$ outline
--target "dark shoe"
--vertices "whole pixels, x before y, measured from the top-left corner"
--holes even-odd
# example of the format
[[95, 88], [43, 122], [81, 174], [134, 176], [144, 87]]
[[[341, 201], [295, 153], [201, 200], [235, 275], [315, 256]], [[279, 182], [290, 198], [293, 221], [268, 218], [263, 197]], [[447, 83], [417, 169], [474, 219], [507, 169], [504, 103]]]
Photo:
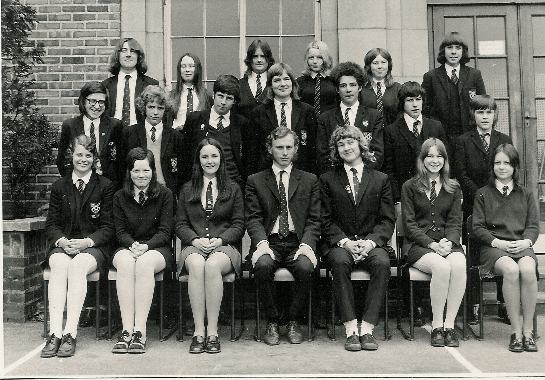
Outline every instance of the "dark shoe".
[[362, 349], [365, 350], [369, 351], [373, 351], [378, 349], [378, 344], [376, 341], [375, 337], [371, 334], [363, 334], [365, 335], [359, 337], [360, 344]]
[[479, 322], [479, 306], [478, 304], [471, 306], [468, 315], [468, 324], [473, 325], [477, 325]]
[[448, 347], [459, 347], [459, 342], [455, 329], [450, 328], [446, 328], [445, 330], [444, 328], [444, 345]]
[[208, 336], [206, 340], [205, 346], [204, 350], [208, 353], [219, 353], [221, 352], [221, 348], [218, 336]]
[[131, 342], [131, 337], [127, 330], [123, 330], [112, 350], [112, 353], [119, 354], [123, 354], [128, 353], [128, 349]]
[[41, 357], [44, 358], [48, 358], [56, 356], [58, 351], [61, 344], [61, 339], [57, 337], [53, 334], [51, 334], [48, 338], [44, 347], [41, 352]]
[[190, 346], [189, 351], [189, 353], [195, 354], [199, 354], [205, 352], [205, 341], [203, 336], [197, 335], [199, 336], [193, 336]]
[[356, 334], [353, 334], [349, 337], [348, 337], [346, 341], [344, 346], [345, 350], [350, 351], [360, 351], [362, 348], [359, 338]]
[[57, 353], [57, 357], [70, 357], [74, 355], [75, 354], [76, 346], [76, 339], [72, 337], [70, 333], [69, 334], [63, 335], [61, 344], [59, 348]]
[[431, 345], [435, 347], [444, 347], [445, 345], [445, 341], [443, 328], [439, 327], [441, 328], [436, 328], [432, 330], [431, 335]]
[[510, 342], [508, 347], [509, 351], [519, 353], [524, 351], [524, 349], [522, 339], [516, 337], [516, 334], [512, 333], [510, 337]]
[[279, 337], [278, 324], [274, 322], [269, 322], [267, 326], [267, 330], [265, 336], [264, 335], [263, 340], [266, 344], [271, 345], [278, 345], [279, 343]]
[[131, 341], [128, 348], [128, 353], [133, 354], [141, 354], [145, 353], [146, 349], [146, 342], [142, 342], [142, 333], [139, 331], [135, 331], [132, 335]]
[[500, 303], [498, 306], [498, 317], [506, 324], [510, 325], [510, 321], [506, 308], [505, 303]]
[[421, 327], [425, 324], [424, 311], [423, 307], [419, 306], [415, 308], [414, 313], [414, 326], [417, 327]]
[[303, 339], [303, 335], [300, 327], [296, 321], [289, 321], [288, 324], [287, 329], [288, 339], [291, 344], [298, 344], [302, 343]]
[[523, 337], [522, 341], [523, 349], [524, 351], [531, 352], [537, 352], [538, 350], [536, 343], [533, 337]]

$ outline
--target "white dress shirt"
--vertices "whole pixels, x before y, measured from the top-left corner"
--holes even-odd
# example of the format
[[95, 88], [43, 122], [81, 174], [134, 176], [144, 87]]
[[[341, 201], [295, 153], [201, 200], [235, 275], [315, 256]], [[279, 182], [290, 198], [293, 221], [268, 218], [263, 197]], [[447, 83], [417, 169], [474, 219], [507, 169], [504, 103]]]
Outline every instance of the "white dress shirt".
[[450, 65], [447, 63], [445, 63], [445, 69], [448, 77], [451, 78], [453, 69], [454, 70], [456, 70], [456, 75], [459, 79], [460, 77], [460, 67], [459, 63], [456, 67]]
[[507, 194], [508, 195], [512, 192], [514, 185], [513, 181], [508, 182], [510, 183], [505, 184], [496, 179], [495, 181], [495, 185], [499, 192], [503, 194], [503, 187], [508, 185]]
[[340, 103], [340, 107], [343, 120], [344, 120], [345, 114], [346, 109], [349, 108], [348, 115], [350, 126], [355, 126], [355, 121], [359, 105], [359, 101], [356, 101], [352, 106], [348, 106], [343, 103], [343, 102]]
[[223, 116], [222, 123], [223, 128], [227, 128], [230, 124], [230, 111], [224, 115], [220, 115], [215, 111], [213, 107], [211, 109], [209, 121], [209, 125], [214, 128], [217, 129], [217, 125], [219, 121], [220, 116]]
[[384, 97], [384, 95], [386, 87], [384, 82], [383, 80], [377, 81], [374, 79], [372, 79], [371, 84], [372, 87], [376, 95], [377, 93], [378, 85], [376, 84], [380, 83], [381, 85], [381, 92]]
[[[288, 224], [290, 232], [295, 232], [295, 230], [289, 209], [289, 202], [288, 195], [289, 185], [289, 181], [293, 164], [290, 164], [286, 169], [282, 169], [273, 162], [272, 169], [276, 180], [277, 186], [279, 189], [280, 179], [280, 171], [284, 170], [285, 172], [282, 177], [282, 181], [284, 186], [285, 192], [285, 196], [287, 201], [288, 207]], [[279, 221], [280, 215], [276, 221], [271, 232], [273, 234], [278, 233], [279, 229]]]
[[133, 197], [138, 204], [140, 202], [140, 198], [139, 195], [141, 191], [143, 191], [145, 195], [145, 199], [147, 200], [148, 196], [147, 197], [147, 192], [149, 188], [149, 184], [147, 187], [141, 190], [139, 189], [135, 186], [133, 186], [134, 192], [134, 197]]
[[[292, 101], [291, 96], [285, 103], [286, 103], [284, 107], [285, 114], [286, 116], [287, 128], [291, 130], [292, 128], [291, 121], [292, 105]], [[274, 101], [274, 105], [276, 113], [278, 124], [279, 128], [281, 124], [281, 111], [282, 107], [281, 103], [284, 103], [279, 101], [275, 98]]]
[[145, 121], [145, 128], [146, 132], [150, 139], [151, 139], [151, 134], [152, 136], [151, 129], [153, 127], [155, 127], [155, 137], [156, 141], [159, 140], [162, 134], [163, 128], [163, 123], [161, 122], [154, 126], [150, 124], [146, 119]]
[[173, 122], [173, 128], [179, 128], [184, 126], [187, 116], [187, 102], [188, 88], [192, 88], [193, 111], [197, 111], [200, 103], [194, 86], [188, 86], [184, 83], [183, 86], [182, 92], [180, 95], [180, 105], [176, 117]]
[[[256, 73], [252, 71], [248, 76], [248, 83], [253, 96], [255, 97], [257, 89], [257, 75]], [[267, 72], [265, 72], [260, 74], [260, 79], [261, 87], [262, 91], [264, 91], [266, 86], [267, 76]]]
[[99, 151], [100, 139], [99, 141], [100, 131], [99, 133], [100, 118], [98, 118], [94, 120], [89, 119], [85, 114], [83, 117], [84, 130], [84, 134], [89, 137], [90, 137], [90, 131], [91, 123], [93, 123], [94, 127], [94, 132], [96, 143], [96, 148], [98, 153], [100, 153]]
[[130, 73], [126, 73], [122, 71], [119, 72], [118, 77], [117, 87], [116, 102], [116, 107], [114, 117], [119, 120], [122, 120], [122, 114], [124, 93], [125, 81], [125, 76], [130, 74], [131, 78], [129, 80], [130, 102], [130, 113], [129, 126], [137, 123], [134, 103], [135, 97], [135, 93], [137, 77], [137, 71], [135, 70]]
[[201, 193], [201, 203], [203, 207], [204, 210], [206, 210], [207, 203], [206, 196], [208, 185], [211, 181], [212, 183], [212, 197], [213, 199], [212, 208], [215, 204], [218, 196], [217, 179], [216, 177], [209, 179], [207, 177], [203, 176], [203, 187]]
[[413, 131], [413, 126], [416, 121], [420, 121], [417, 127], [418, 131], [419, 135], [420, 134], [422, 133], [423, 119], [422, 114], [419, 115], [417, 119], [415, 119], [407, 114], [405, 112], [403, 115], [407, 126], [412, 135]]

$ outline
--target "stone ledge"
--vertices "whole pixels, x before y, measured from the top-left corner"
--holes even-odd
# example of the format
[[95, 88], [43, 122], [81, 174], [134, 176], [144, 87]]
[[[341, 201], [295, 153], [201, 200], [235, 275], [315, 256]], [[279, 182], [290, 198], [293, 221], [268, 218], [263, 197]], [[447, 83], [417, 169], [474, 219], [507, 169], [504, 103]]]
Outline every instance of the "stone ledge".
[[3, 232], [27, 231], [31, 231], [42, 230], [45, 228], [45, 224], [46, 218], [44, 217], [32, 217], [34, 218], [29, 218], [9, 220], [3, 220]]

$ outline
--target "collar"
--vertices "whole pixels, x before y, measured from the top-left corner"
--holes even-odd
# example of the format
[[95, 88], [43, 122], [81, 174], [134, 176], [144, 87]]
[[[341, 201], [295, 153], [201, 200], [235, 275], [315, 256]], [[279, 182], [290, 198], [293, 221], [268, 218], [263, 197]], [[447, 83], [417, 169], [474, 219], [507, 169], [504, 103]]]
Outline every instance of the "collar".
[[[257, 76], [258, 74], [252, 71], [250, 71], [250, 75], [249, 73], [248, 78], [250, 78], [255, 81], [257, 80]], [[263, 80], [263, 78], [267, 79], [267, 71], [266, 71], [262, 73], [258, 75], [260, 75], [260, 79]]]
[[423, 123], [423, 118], [421, 113], [417, 119], [412, 118], [412, 117], [405, 113], [403, 113], [404, 119], [408, 127], [412, 129], [413, 125], [415, 121], [419, 121], [419, 126], [422, 127]]
[[217, 177], [211, 178], [213, 179], [208, 179], [207, 177], [203, 176], [203, 189], [205, 192], [207, 188], [209, 183], [211, 182], [213, 188], [217, 187]]
[[352, 173], [351, 169], [354, 168], [357, 170], [359, 177], [363, 173], [364, 165], [363, 161], [362, 163], [359, 164], [354, 166], [351, 166], [345, 163], [346, 164], [343, 164], [345, 170], [350, 179], [352, 174]]
[[460, 73], [460, 69], [461, 65], [459, 64], [456, 66], [452, 66], [449, 64], [445, 62], [445, 69], [447, 73], [447, 74], [450, 78], [452, 70], [456, 69], [457, 71], [457, 75], [459, 78]]
[[190, 86], [184, 83], [183, 83], [182, 87], [183, 86], [182, 92], [183, 91], [187, 91], [188, 89], [192, 89], [194, 92], [194, 85], [192, 85]]
[[355, 111], [359, 108], [359, 100], [357, 100], [353, 105], [349, 106], [345, 105], [341, 100], [340, 106], [341, 112], [343, 115], [344, 117], [345, 110], [348, 108], [350, 108], [350, 111], [348, 112]]
[[318, 73], [313, 71], [310, 72], [310, 76], [313, 80], [314, 79], [319, 75], [323, 78], [325, 78], [324, 74], [322, 72]]
[[129, 73], [126, 73], [122, 71], [119, 71], [118, 78], [118, 82], [120, 81], [124, 81], [127, 74], [128, 75], [131, 77], [130, 80], [136, 80], [138, 74], [136, 70], [134, 70]]
[[85, 176], [81, 177], [81, 178], [76, 175], [74, 171], [72, 173], [72, 181], [74, 185], [77, 185], [77, 181], [80, 179], [82, 179], [83, 180], [85, 185], [86, 185], [89, 183], [91, 175], [92, 175], [92, 171], [89, 171]]
[[[161, 121], [160, 123], [154, 126], [156, 130], [156, 133], [161, 132], [163, 128], [163, 124]], [[148, 133], [149, 133], [152, 127], [153, 127], [146, 119], [145, 122], [145, 128]]]
[[[292, 104], [292, 99], [291, 97], [285, 102], [286, 104], [285, 109], [287, 108], [291, 108]], [[279, 101], [275, 98], [274, 97], [274, 102], [275, 108], [281, 108], [281, 103], [284, 103]]]
[[230, 120], [230, 111], [224, 115], [220, 115], [215, 111], [213, 107], [211, 109], [210, 115], [210, 119], [216, 121], [216, 122], [218, 121], [220, 116], [223, 116], [223, 120]]
[[372, 78], [372, 82], [371, 83], [374, 90], [378, 89], [377, 88], [377, 85], [380, 81], [381, 85], [381, 89], [385, 89], [386, 87], [385, 83], [385, 79], [382, 79], [378, 81], [374, 78]]
[[490, 137], [492, 133], [492, 128], [490, 131], [486, 132], [483, 133], [478, 127], [476, 127], [477, 133], [480, 136], [484, 136], [482, 135], [488, 134], [489, 136]]
[[[436, 186], [442, 186], [442, 184], [441, 177], [439, 176], [433, 180], [436, 182]], [[431, 184], [432, 180], [430, 177], [429, 182], [430, 188], [431, 186]]]
[[100, 117], [96, 119], [92, 120], [86, 115], [82, 115], [83, 117], [83, 122], [84, 126], [90, 126], [91, 123], [94, 123], [96, 129], [100, 123]]
[[149, 188], [149, 184], [145, 189], [141, 190], [139, 189], [135, 186], [133, 186], [134, 197], [136, 198], [140, 197], [139, 196], [140, 191], [144, 191], [144, 193], [146, 196], [147, 197], [148, 192]]
[[291, 175], [292, 167], [293, 169], [293, 164], [291, 164], [287, 167], [283, 169], [278, 166], [275, 162], [273, 162], [272, 167], [273, 172], [275, 176], [275, 178], [279, 176], [280, 171], [284, 170], [287, 173], [288, 177]]
[[495, 180], [495, 185], [498, 190], [503, 193], [503, 188], [504, 186], [508, 186], [508, 193], [509, 193], [513, 190], [514, 186], [514, 184], [512, 180], [507, 184], [503, 184], [503, 183], [496, 179]]

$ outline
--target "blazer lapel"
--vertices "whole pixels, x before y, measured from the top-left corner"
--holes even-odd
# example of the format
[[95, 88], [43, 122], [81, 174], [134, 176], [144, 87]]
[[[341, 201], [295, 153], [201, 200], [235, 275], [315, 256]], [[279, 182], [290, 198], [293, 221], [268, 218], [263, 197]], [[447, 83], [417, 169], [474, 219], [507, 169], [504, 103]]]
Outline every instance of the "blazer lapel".
[[272, 193], [276, 198], [278, 200], [280, 199], [277, 182], [273, 171], [271, 167], [270, 169], [267, 170], [267, 175], [265, 181], [267, 186], [268, 186]]
[[116, 75], [112, 77], [111, 76], [112, 80], [110, 82], [108, 90], [109, 90], [110, 107], [109, 112], [111, 117], [115, 116], [116, 104], [116, 92], [117, 90], [118, 76]]
[[343, 167], [339, 167], [337, 170], [338, 179], [337, 183], [338, 182], [342, 188], [341, 191], [354, 206], [355, 202], [354, 197], [352, 192], [347, 174]]
[[292, 100], [291, 122], [291, 129], [294, 131], [298, 131], [300, 130], [299, 125], [299, 121], [302, 115], [301, 114], [301, 106], [298, 101]]
[[139, 124], [135, 127], [137, 128], [136, 132], [139, 142], [139, 144], [137, 144], [145, 149], [147, 149], [147, 143], [146, 130], [144, 124]]
[[461, 96], [462, 90], [464, 87], [465, 89], [465, 83], [468, 79], [469, 75], [469, 69], [464, 65], [460, 65], [459, 68], [459, 74], [458, 91]]
[[[398, 121], [398, 130], [400, 134], [404, 137], [412, 149], [413, 151], [417, 151], [417, 140], [416, 138], [409, 129], [403, 116], [402, 115]], [[427, 126], [425, 122], [423, 122], [422, 131], [422, 133], [426, 133], [427, 127], [425, 126]]]
[[84, 129], [83, 116], [81, 115], [77, 116], [76, 129], [74, 137], [84, 134]]
[[337, 123], [334, 127], [335, 130], [338, 127], [344, 126], [344, 119], [341, 110], [340, 106], [337, 106], [336, 109], [335, 115], [335, 119]]
[[447, 75], [446, 70], [444, 64], [437, 69], [438, 73], [438, 78], [442, 86], [444, 87], [445, 93], [449, 99], [450, 101], [449, 92], [449, 84], [450, 80]]
[[[171, 143], [171, 134], [172, 134], [174, 130], [170, 128], [166, 128], [164, 127], [162, 132], [161, 145], [161, 160], [163, 159], [164, 155], [168, 153], [169, 151], [169, 147]], [[165, 169], [163, 166], [163, 173], [165, 173]]]
[[358, 206], [360, 203], [362, 199], [367, 187], [369, 183], [369, 177], [370, 173], [368, 168], [364, 167], [363, 172], [361, 178], [356, 205]]
[[105, 117], [101, 117], [100, 119], [99, 132], [99, 152], [102, 153], [106, 147], [107, 142], [109, 141], [110, 135], [111, 130], [109, 121]]
[[238, 164], [240, 164], [241, 160], [241, 129], [240, 131], [241, 125], [240, 120], [236, 114], [230, 113], [230, 136], [232, 151]]
[[93, 192], [98, 182], [97, 174], [93, 173], [91, 176], [89, 181], [83, 193], [81, 205], [82, 209], [84, 209], [84, 207], [89, 198]]
[[300, 176], [301, 178], [300, 172], [293, 168], [291, 174], [289, 182], [288, 196], [288, 200], [290, 200], [293, 196], [300, 182]]
[[[199, 131], [201, 134], [201, 136], [207, 136], [210, 126], [209, 122], [210, 118], [210, 110], [205, 110], [207, 111], [202, 112], [200, 121], [199, 130], [204, 124], [204, 129]], [[198, 144], [199, 141], [195, 142]], [[200, 137], [199, 140], [201, 139]]]
[[[485, 151], [485, 150], [483, 146], [482, 141], [477, 131], [472, 131], [471, 134], [471, 140], [474, 145], [485, 155], [489, 154]], [[492, 135], [491, 133], [490, 139], [489, 150], [491, 150], [492, 142]]]
[[360, 103], [358, 107], [354, 124], [357, 128], [361, 130], [362, 129], [361, 127], [365, 128], [367, 126], [362, 125], [364, 118], [364, 106]]
[[267, 117], [268, 117], [274, 129], [279, 126], [279, 125], [276, 114], [274, 103], [274, 101], [270, 101], [267, 105], [265, 109]]
[[144, 88], [144, 86], [143, 79], [141, 75], [137, 75], [135, 90], [135, 94], [141, 94]]

